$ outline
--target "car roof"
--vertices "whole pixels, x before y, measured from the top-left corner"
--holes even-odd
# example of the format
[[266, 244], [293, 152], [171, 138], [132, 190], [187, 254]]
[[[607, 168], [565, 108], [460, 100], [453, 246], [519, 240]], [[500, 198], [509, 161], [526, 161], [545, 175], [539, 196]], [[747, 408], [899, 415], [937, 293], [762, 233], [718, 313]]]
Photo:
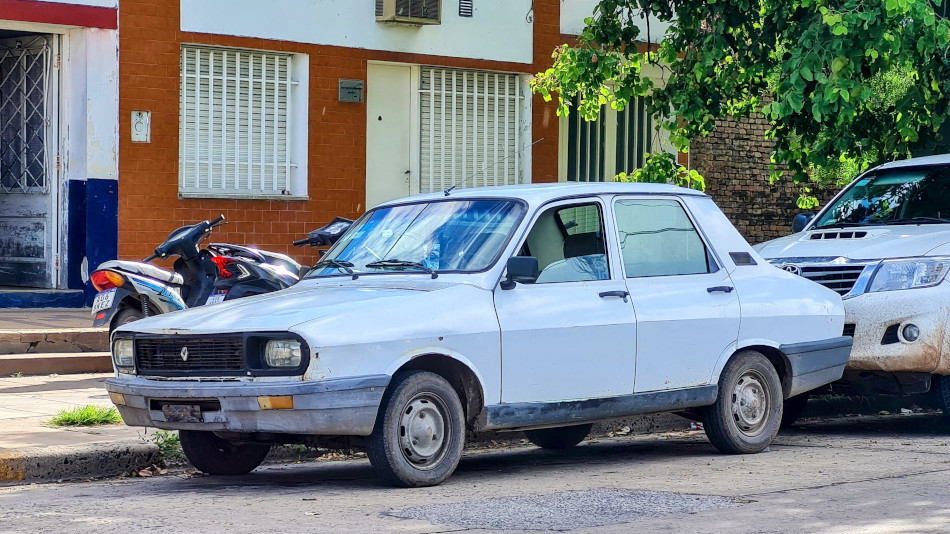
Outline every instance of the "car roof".
[[[579, 195], [628, 194], [680, 195], [687, 196], [708, 196], [699, 191], [666, 184], [614, 182], [559, 182], [555, 183], [539, 183], [503, 186], [496, 186], [453, 189], [448, 196], [452, 198], [494, 197], [503, 198], [517, 198], [525, 200], [530, 204], [538, 204], [554, 199]], [[387, 202], [380, 205], [397, 204], [411, 202], [446, 199], [446, 194], [442, 191], [402, 198]]]
[[873, 171], [899, 168], [923, 166], [950, 165], [950, 154], [943, 154], [939, 155], [929, 156], [901, 160], [885, 163], [874, 168]]

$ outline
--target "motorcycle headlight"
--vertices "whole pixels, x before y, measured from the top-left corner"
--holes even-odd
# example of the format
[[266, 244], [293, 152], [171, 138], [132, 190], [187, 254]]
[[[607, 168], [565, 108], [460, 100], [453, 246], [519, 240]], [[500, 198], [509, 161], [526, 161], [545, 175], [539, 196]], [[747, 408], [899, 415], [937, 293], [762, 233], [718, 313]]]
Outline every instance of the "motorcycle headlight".
[[273, 368], [294, 368], [300, 366], [302, 358], [301, 344], [299, 341], [291, 339], [267, 340], [264, 352], [264, 360], [268, 367]]
[[868, 287], [868, 292], [890, 291], [930, 287], [939, 284], [945, 277], [950, 266], [950, 258], [917, 258], [901, 260], [890, 260], [882, 262], [876, 270]]
[[134, 361], [133, 342], [131, 338], [115, 338], [112, 347], [112, 354], [113, 360], [117, 368], [122, 369], [130, 369], [134, 367]]

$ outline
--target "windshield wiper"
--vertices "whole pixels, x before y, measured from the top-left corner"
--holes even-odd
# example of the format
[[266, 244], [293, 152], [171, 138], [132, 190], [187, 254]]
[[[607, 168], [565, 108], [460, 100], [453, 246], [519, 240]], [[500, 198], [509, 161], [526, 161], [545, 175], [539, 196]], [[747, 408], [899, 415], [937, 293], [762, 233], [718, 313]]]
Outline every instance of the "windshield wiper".
[[896, 219], [884, 223], [889, 225], [892, 224], [910, 224], [933, 223], [950, 223], [950, 219], [941, 218], [933, 217], [910, 217], [912, 218]]
[[398, 267], [413, 267], [421, 270], [431, 275], [433, 279], [437, 278], [438, 274], [430, 268], [419, 262], [395, 259], [387, 259], [366, 264], [366, 267], [375, 268]]
[[314, 268], [326, 266], [332, 267], [345, 272], [346, 274], [351, 275], [354, 280], [360, 276], [351, 269], [354, 265], [352, 262], [333, 259], [327, 259], [317, 262], [314, 266]]

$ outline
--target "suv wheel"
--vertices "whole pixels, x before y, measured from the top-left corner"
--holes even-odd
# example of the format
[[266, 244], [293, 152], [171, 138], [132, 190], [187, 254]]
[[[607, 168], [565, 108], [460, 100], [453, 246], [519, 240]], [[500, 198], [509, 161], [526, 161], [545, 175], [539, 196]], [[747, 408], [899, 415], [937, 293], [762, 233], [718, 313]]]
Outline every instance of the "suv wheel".
[[441, 483], [453, 473], [460, 460], [465, 439], [465, 424], [462, 404], [456, 391], [442, 376], [426, 371], [413, 371], [395, 376], [383, 399], [375, 427], [366, 444], [367, 454], [371, 463], [382, 478], [395, 485], [407, 487], [433, 486]]
[[769, 360], [759, 352], [747, 350], [738, 353], [725, 365], [719, 380], [719, 393], [716, 403], [704, 410], [704, 429], [711, 443], [722, 453], [758, 453], [768, 447], [778, 432], [782, 417], [783, 397], [779, 376]]
[[933, 396], [935, 400], [935, 406], [943, 411], [944, 420], [950, 422], [950, 376], [938, 375], [933, 375], [931, 388]]
[[230, 476], [247, 474], [261, 464], [271, 448], [271, 444], [239, 442], [224, 439], [219, 437], [212, 432], [206, 431], [180, 430], [179, 433], [182, 449], [189, 462], [196, 468], [208, 474]]

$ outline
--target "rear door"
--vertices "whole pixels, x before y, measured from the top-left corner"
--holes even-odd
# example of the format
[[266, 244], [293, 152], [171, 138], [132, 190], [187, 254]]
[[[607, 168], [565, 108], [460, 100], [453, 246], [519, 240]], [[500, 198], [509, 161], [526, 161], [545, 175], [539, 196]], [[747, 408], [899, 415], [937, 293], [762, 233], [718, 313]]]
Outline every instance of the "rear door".
[[635, 392], [675, 389], [707, 384], [721, 355], [737, 341], [740, 315], [739, 301], [728, 273], [721, 266], [683, 204], [674, 197], [631, 197], [616, 197], [614, 204], [616, 231], [626, 283], [637, 316], [637, 362]]

